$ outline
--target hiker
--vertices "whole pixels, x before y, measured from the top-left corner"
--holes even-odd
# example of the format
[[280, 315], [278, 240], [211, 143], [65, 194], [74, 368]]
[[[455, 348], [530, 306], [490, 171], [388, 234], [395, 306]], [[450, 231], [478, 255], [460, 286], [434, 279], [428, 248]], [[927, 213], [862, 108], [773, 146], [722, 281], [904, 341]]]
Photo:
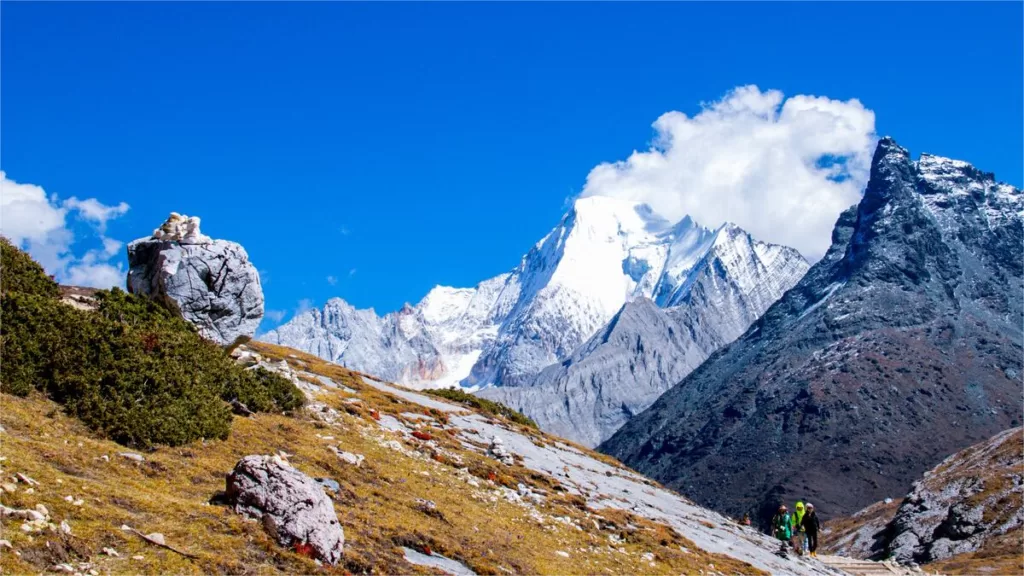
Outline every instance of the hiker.
[[780, 541], [780, 549], [778, 554], [784, 557], [786, 556], [786, 545], [790, 542], [792, 533], [791, 524], [791, 518], [786, 505], [780, 505], [778, 511], [771, 521], [771, 527], [773, 535]]
[[805, 515], [805, 507], [803, 501], [796, 501], [795, 510], [791, 517], [793, 547], [799, 556], [804, 554], [805, 536], [805, 531], [802, 523]]
[[802, 521], [802, 526], [805, 532], [810, 556], [817, 557], [816, 551], [818, 546], [818, 535], [821, 525], [820, 521], [817, 516], [814, 507], [812, 503], [806, 503], [806, 511]]
[[751, 519], [749, 513], [745, 513], [742, 518], [741, 523], [744, 526], [751, 526]]

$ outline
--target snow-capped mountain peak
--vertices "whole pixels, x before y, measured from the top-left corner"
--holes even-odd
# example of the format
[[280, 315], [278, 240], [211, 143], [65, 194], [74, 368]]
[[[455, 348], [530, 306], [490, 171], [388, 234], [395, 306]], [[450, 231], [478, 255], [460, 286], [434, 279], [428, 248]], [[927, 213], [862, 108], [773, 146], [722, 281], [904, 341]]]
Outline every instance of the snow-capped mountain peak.
[[515, 269], [471, 288], [435, 287], [417, 304], [384, 316], [337, 305], [333, 299], [322, 311], [309, 311], [262, 337], [266, 340], [297, 347], [350, 367], [411, 386], [446, 386], [458, 384], [473, 389], [522, 383], [546, 366], [563, 359], [605, 325], [627, 302], [649, 297], [660, 306], [673, 306], [685, 299], [702, 262], [711, 257], [729, 274], [743, 261], [752, 261], [764, 268], [765, 258], [775, 255], [733, 224], [710, 230], [688, 217], [674, 224], [654, 212], [648, 205], [615, 198], [596, 196], [577, 199], [558, 225], [530, 249]]

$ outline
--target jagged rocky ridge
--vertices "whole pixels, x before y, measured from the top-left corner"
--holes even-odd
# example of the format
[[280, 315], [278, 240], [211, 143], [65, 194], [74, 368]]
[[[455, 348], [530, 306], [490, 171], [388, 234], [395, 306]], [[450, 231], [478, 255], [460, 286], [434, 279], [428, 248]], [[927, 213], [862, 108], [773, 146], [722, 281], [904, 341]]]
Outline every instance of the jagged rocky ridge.
[[810, 498], [825, 517], [848, 513], [893, 493], [903, 493], [914, 479], [948, 454], [1020, 423], [1022, 315], [1022, 192], [963, 162], [923, 154], [917, 163], [889, 137], [879, 141], [863, 200], [839, 216], [830, 250], [818, 264], [739, 339], [717, 353], [601, 446], [602, 450], [710, 507], [736, 514], [751, 511], [763, 518], [782, 499]]
[[[472, 389], [529, 383], [542, 369], [569, 356], [612, 319], [627, 302], [648, 297], [664, 307], [706, 301], [709, 305], [728, 304], [742, 307], [730, 321], [740, 324], [737, 333], [802, 273], [807, 265], [795, 250], [752, 241], [748, 235], [730, 224], [713, 231], [699, 226], [688, 218], [674, 225], [656, 215], [645, 205], [604, 197], [580, 198], [552, 231], [526, 254], [517, 268], [468, 289], [436, 287], [418, 304], [380, 317], [372, 310], [357, 310], [340, 299], [331, 299], [322, 310], [309, 310], [261, 338], [265, 341], [294, 347], [345, 366], [414, 387], [440, 387], [460, 384]], [[718, 280], [697, 285], [702, 270], [713, 262], [727, 263], [745, 258], [745, 265], [724, 267]], [[700, 293], [720, 286], [731, 292], [720, 295]], [[717, 259], [704, 259], [713, 250]]]
[[725, 225], [713, 234], [707, 248], [688, 270], [688, 274], [670, 283], [674, 288], [655, 291], [664, 309], [645, 297], [626, 303], [613, 319], [566, 359], [548, 367], [524, 385], [491, 387], [478, 394], [504, 403], [532, 417], [543, 429], [592, 447], [607, 439], [631, 417], [645, 409], [670, 387], [691, 372], [713, 352], [737, 337], [806, 272], [808, 265], [795, 251], [757, 242], [735, 225]]

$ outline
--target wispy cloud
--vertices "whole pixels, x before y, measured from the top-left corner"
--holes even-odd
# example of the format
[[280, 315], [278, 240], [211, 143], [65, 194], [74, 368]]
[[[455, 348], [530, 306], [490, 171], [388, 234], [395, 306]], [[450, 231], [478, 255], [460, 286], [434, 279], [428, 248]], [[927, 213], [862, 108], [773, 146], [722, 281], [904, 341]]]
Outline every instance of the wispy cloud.
[[[110, 261], [122, 247], [123, 243], [105, 236], [107, 222], [124, 214], [129, 210], [129, 204], [121, 202], [115, 206], [108, 206], [94, 198], [82, 200], [74, 197], [61, 201], [56, 194], [48, 195], [40, 185], [20, 183], [8, 178], [5, 172], [0, 171], [0, 232], [15, 244], [29, 252], [47, 271], [63, 283], [103, 288], [124, 285], [125, 273], [120, 264], [114, 265]], [[84, 254], [75, 254], [71, 246], [78, 240], [72, 226], [76, 221], [91, 225], [103, 248], [87, 250]]]
[[329, 284], [333, 286], [337, 284], [338, 280], [335, 276], [331, 275], [326, 276], [326, 280]]
[[277, 310], [269, 309], [265, 311], [264, 316], [268, 319], [276, 324], [280, 323], [284, 318], [287, 312], [283, 310]]
[[294, 315], [297, 316], [313, 308], [314, 304], [312, 300], [308, 298], [304, 298], [299, 301], [296, 309], [295, 310]]
[[704, 105], [702, 111], [691, 117], [675, 110], [662, 115], [653, 125], [657, 136], [648, 151], [634, 152], [626, 160], [598, 165], [588, 175], [582, 196], [613, 196], [647, 203], [657, 212], [673, 220], [689, 215], [704, 226], [716, 226], [726, 221], [735, 222], [759, 239], [795, 247], [811, 260], [821, 257], [829, 245], [831, 229], [840, 212], [858, 201], [869, 174], [870, 162], [876, 139], [874, 113], [856, 99], [841, 101], [818, 96], [798, 95], [787, 98], [778, 90], [761, 91], [757, 86], [744, 86], [729, 92], [722, 100]]
[[341, 235], [346, 236], [350, 235], [351, 233], [350, 229], [343, 225], [338, 230]]
[[348, 273], [349, 277], [351, 277], [355, 275], [357, 271], [357, 269], [355, 268], [351, 268]]

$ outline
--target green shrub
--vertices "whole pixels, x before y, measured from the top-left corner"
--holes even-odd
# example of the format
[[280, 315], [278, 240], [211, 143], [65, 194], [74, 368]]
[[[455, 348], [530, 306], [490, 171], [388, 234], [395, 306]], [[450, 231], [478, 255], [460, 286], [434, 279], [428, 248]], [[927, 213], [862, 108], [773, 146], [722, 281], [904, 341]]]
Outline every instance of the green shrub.
[[17, 248], [4, 237], [0, 236], [0, 293], [19, 292], [54, 297], [59, 296], [59, 289], [56, 283], [45, 272], [41, 266], [34, 261], [25, 253]]
[[[222, 348], [200, 337], [193, 326], [157, 303], [116, 289], [97, 292], [98, 309], [86, 312], [63, 304], [56, 297], [13, 289], [3, 295], [0, 322], [0, 391], [24, 396], [36, 388], [63, 405], [66, 411], [111, 439], [127, 445], [147, 447], [153, 444], [181, 445], [200, 438], [222, 439], [228, 436], [232, 415], [225, 401], [237, 398], [254, 411], [288, 411], [301, 406], [305, 396], [289, 381], [267, 370], [246, 370], [234, 362]], [[38, 285], [15, 278], [11, 286]]]
[[539, 428], [535, 421], [521, 413], [503, 404], [475, 396], [456, 388], [448, 388], [444, 389], [426, 389], [427, 393], [466, 405], [490, 414], [501, 416], [513, 422], [533, 428]]

